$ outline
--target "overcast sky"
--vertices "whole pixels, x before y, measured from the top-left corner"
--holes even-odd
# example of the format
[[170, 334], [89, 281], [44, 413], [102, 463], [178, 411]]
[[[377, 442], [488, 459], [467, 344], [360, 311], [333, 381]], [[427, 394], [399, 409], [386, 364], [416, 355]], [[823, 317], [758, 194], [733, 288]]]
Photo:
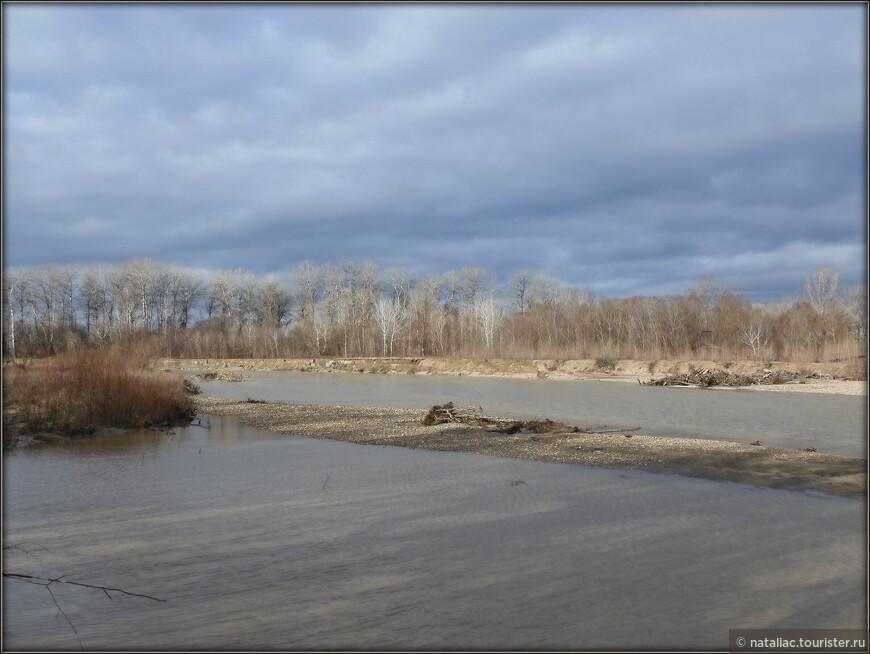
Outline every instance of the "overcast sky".
[[505, 282], [523, 267], [610, 297], [683, 293], [705, 274], [754, 299], [775, 300], [802, 290], [806, 274], [823, 263], [840, 272], [843, 285], [864, 283], [867, 238], [866, 101], [867, 7], [859, 3], [840, 5], [346, 5], [3, 5], [3, 184], [4, 266], [124, 261], [137, 255], [196, 269], [236, 269], [286, 275], [304, 258], [318, 263], [369, 260], [427, 275], [469, 265], [484, 266]]

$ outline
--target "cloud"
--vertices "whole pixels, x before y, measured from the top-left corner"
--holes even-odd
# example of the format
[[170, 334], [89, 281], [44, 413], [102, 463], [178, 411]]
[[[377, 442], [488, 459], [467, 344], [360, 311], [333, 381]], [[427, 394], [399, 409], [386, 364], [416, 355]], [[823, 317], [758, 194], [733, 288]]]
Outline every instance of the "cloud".
[[484, 265], [505, 280], [520, 267], [540, 270], [574, 286], [620, 295], [681, 292], [704, 273], [765, 298], [801, 289], [806, 273], [821, 262], [841, 269], [844, 284], [863, 282], [866, 235], [865, 6], [765, 6], [429, 5], [5, 5], [4, 256], [9, 265], [122, 260], [136, 255], [204, 268], [247, 268], [259, 274], [289, 270], [299, 261], [373, 260], [430, 274], [465, 265]]

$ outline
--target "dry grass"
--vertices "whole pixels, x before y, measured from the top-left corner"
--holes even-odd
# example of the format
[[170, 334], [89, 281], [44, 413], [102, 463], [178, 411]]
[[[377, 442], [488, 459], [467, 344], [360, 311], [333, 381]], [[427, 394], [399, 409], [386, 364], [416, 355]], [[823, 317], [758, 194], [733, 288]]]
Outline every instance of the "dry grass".
[[72, 435], [90, 433], [102, 427], [142, 428], [146, 426], [188, 420], [196, 413], [189, 382], [183, 378], [166, 372], [149, 372], [144, 369], [144, 360], [138, 352], [115, 348], [107, 350], [86, 349], [40, 362], [40, 365], [25, 367], [11, 366], [4, 369], [4, 426], [14, 425], [15, 430], [30, 432], [45, 431]]

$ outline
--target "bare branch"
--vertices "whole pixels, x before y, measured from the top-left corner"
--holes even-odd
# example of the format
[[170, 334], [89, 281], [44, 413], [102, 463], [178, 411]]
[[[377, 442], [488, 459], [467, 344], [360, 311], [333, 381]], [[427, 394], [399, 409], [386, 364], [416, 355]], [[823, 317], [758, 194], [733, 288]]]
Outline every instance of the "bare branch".
[[[5, 546], [3, 547], [3, 551], [10, 551], [14, 550], [21, 551], [28, 556], [32, 556], [35, 558], [39, 558], [34, 554], [32, 553], [32, 549], [37, 548], [49, 553], [49, 550], [40, 544], [32, 541], [23, 541], [23, 542]], [[25, 547], [30, 544], [32, 548]]]
[[54, 603], [58, 610], [58, 613], [62, 615], [70, 626], [77, 638], [81, 649], [84, 649], [83, 644], [74, 625], [66, 613], [62, 609], [50, 587], [50, 582], [47, 584], [38, 584], [44, 586], [49, 593]]
[[8, 578], [17, 579], [44, 586], [47, 588], [53, 583], [61, 583], [83, 587], [103, 591], [111, 598], [109, 591], [119, 592], [131, 596], [145, 598], [160, 602], [167, 602], [167, 600], [155, 597], [145, 594], [131, 592], [123, 589], [67, 580], [62, 577], [48, 578], [18, 573], [3, 572], [3, 576]]

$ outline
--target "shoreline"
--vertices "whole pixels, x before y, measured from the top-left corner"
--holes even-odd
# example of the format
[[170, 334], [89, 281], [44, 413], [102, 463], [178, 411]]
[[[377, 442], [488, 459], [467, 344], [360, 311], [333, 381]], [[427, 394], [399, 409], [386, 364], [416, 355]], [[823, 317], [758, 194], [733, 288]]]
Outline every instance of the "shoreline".
[[239, 400], [197, 396], [196, 402], [199, 413], [236, 417], [245, 425], [284, 434], [363, 444], [470, 453], [607, 468], [669, 474], [787, 490], [811, 490], [850, 499], [867, 500], [867, 463], [865, 459], [712, 440], [656, 437], [633, 433], [507, 434], [489, 432], [482, 428], [454, 423], [425, 426], [422, 421], [425, 411], [404, 409], [250, 402]]
[[574, 381], [610, 381], [626, 383], [640, 383], [672, 374], [686, 374], [690, 368], [724, 371], [742, 374], [752, 374], [764, 369], [812, 372], [815, 378], [803, 378], [783, 384], [740, 386], [715, 386], [711, 388], [851, 395], [867, 395], [867, 380], [842, 379], [850, 373], [850, 363], [800, 364], [785, 362], [769, 362], [657, 361], [616, 360], [604, 362], [597, 360], [562, 360], [463, 359], [447, 357], [406, 357], [338, 358], [323, 357], [291, 359], [153, 359], [150, 365], [156, 369], [180, 371], [267, 372], [300, 372], [324, 374], [393, 374], [462, 376], [480, 378]]

